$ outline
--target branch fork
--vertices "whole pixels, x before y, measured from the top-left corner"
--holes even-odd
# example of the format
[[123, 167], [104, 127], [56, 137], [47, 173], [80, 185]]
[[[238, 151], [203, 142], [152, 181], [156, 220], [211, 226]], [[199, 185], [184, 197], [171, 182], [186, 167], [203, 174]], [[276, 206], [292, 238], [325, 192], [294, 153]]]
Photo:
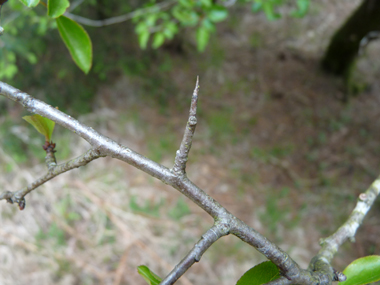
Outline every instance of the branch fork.
[[43, 102], [0, 81], [0, 94], [23, 105], [26, 109], [52, 120], [86, 140], [93, 147], [82, 155], [58, 166], [55, 159], [53, 146], [45, 145], [47, 154], [45, 159], [49, 173], [17, 192], [6, 191], [0, 195], [0, 199], [6, 199], [9, 203], [18, 203], [20, 208], [25, 207], [25, 196], [38, 187], [56, 176], [73, 169], [87, 164], [97, 158], [108, 156], [121, 160], [130, 164], [180, 191], [211, 216], [214, 220], [213, 226], [203, 234], [201, 238], [183, 259], [161, 283], [165, 285], [172, 284], [182, 276], [195, 262], [199, 262], [203, 254], [212, 244], [225, 235], [232, 234], [255, 248], [275, 264], [280, 270], [282, 277], [267, 284], [274, 285], [287, 284], [329, 285], [334, 281], [345, 281], [345, 276], [331, 267], [331, 260], [343, 242], [354, 237], [356, 232], [380, 191], [380, 177], [378, 177], [368, 190], [360, 195], [356, 206], [346, 223], [341, 226], [334, 234], [322, 241], [320, 250], [310, 263], [308, 269], [301, 269], [295, 261], [275, 244], [229, 212], [220, 204], [187, 178], [185, 170], [197, 122], [196, 114], [199, 88], [199, 78], [197, 78], [196, 85], [192, 96], [190, 110], [182, 141], [176, 153], [173, 168], [169, 169], [100, 134], [91, 128]]

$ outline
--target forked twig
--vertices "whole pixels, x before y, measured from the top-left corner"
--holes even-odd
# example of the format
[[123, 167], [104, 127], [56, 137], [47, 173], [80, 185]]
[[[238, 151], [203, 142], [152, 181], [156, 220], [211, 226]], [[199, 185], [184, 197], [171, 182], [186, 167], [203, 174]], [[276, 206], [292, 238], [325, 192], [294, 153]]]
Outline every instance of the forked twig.
[[[0, 81], [0, 94], [23, 105], [28, 110], [50, 119], [78, 135], [89, 142], [94, 148], [87, 152], [89, 160], [82, 156], [82, 162], [86, 164], [95, 157], [108, 156], [121, 160], [130, 164], [180, 191], [210, 215], [214, 220], [214, 225], [164, 280], [162, 284], [173, 284], [193, 264], [198, 261], [203, 253], [219, 238], [225, 235], [232, 234], [254, 247], [278, 267], [283, 277], [269, 283], [272, 284], [287, 284], [330, 285], [333, 280], [343, 281], [344, 277], [332, 268], [330, 262], [340, 245], [349, 238], [353, 238], [364, 217], [380, 192], [380, 177], [376, 180], [366, 192], [360, 195], [357, 206], [346, 223], [334, 234], [323, 241], [322, 248], [316, 257], [312, 260], [308, 269], [301, 269], [297, 263], [285, 252], [269, 240], [229, 212], [215, 200], [187, 178], [185, 171], [188, 157], [196, 124], [196, 109], [199, 87], [198, 78], [192, 98], [190, 112], [183, 139], [175, 159], [173, 169], [169, 169], [100, 134], [91, 128], [43, 102]], [[15, 193], [8, 192], [1, 194], [0, 199], [14, 199], [21, 198], [31, 191], [28, 187], [35, 188], [55, 176], [68, 170], [75, 163], [56, 166], [51, 158], [48, 164], [51, 169], [47, 175], [33, 183], [26, 188]]]

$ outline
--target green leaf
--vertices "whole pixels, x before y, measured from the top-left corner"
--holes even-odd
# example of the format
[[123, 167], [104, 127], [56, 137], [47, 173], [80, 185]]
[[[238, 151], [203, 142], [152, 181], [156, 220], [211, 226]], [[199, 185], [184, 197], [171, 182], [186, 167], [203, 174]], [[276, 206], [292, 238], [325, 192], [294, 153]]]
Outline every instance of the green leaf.
[[163, 33], [159, 32], [160, 33], [156, 33], [153, 39], [152, 47], [156, 49], [157, 48], [161, 46], [164, 42], [165, 38], [165, 35]]
[[201, 23], [201, 27], [211, 32], [214, 32], [215, 30], [215, 24], [211, 22], [208, 18], [204, 18], [206, 19], [203, 19]]
[[178, 32], [178, 28], [176, 24], [172, 22], [167, 22], [164, 27], [163, 32], [166, 38], [171, 39], [172, 39], [177, 32]]
[[148, 41], [150, 36], [150, 34], [149, 30], [143, 30], [142, 32], [138, 33], [138, 35], [139, 45], [141, 49], [145, 49], [147, 46]]
[[159, 283], [163, 280], [153, 272], [146, 266], [144, 265], [140, 265], [142, 266], [138, 266], [138, 272], [145, 280], [150, 285], [159, 285]]
[[208, 12], [207, 17], [213, 22], [220, 22], [226, 19], [228, 15], [228, 12], [226, 8], [222, 6], [218, 5], [214, 5], [210, 11]]
[[59, 31], [62, 38], [72, 57], [74, 61], [77, 65], [83, 72], [87, 74], [91, 68], [92, 62], [92, 44], [90, 38], [85, 30], [79, 24], [72, 20], [64, 16], [59, 16], [56, 20]]
[[182, 9], [184, 8], [178, 5], [172, 9], [172, 13], [175, 18], [183, 25], [188, 26], [194, 26], [198, 23], [199, 19], [199, 16], [196, 11], [187, 9]]
[[207, 7], [211, 7], [212, 5], [212, 1], [210, 0], [200, 0], [202, 6]]
[[196, 3], [196, 1], [188, 0], [179, 0], [179, 2], [178, 0], [179, 4], [185, 7], [190, 8], [194, 7]]
[[29, 7], [34, 7], [38, 5], [39, 1], [40, 0], [20, 0], [23, 4]]
[[298, 10], [293, 11], [292, 14], [293, 17], [301, 17], [305, 16], [308, 11], [310, 2], [309, 0], [297, 0], [297, 4]]
[[281, 18], [281, 15], [275, 12], [275, 3], [274, 3], [267, 1], [263, 3], [263, 7], [262, 7], [265, 13], [267, 18], [269, 21], [273, 21], [278, 19]]
[[145, 23], [147, 22], [142, 21], [136, 25], [135, 30], [136, 33], [139, 34], [147, 30], [149, 30], [149, 26]]
[[38, 132], [45, 136], [45, 140], [51, 143], [51, 139], [53, 131], [55, 126], [55, 122], [47, 118], [41, 116], [37, 114], [30, 116], [24, 116], [23, 119], [30, 123]]
[[253, 267], [246, 272], [244, 274], [238, 281], [235, 285], [260, 285], [274, 280], [280, 277], [279, 269], [271, 261], [268, 261], [261, 263]]
[[201, 27], [197, 29], [196, 36], [197, 44], [197, 48], [199, 52], [203, 52], [205, 49], [209, 40], [210, 34], [209, 30], [203, 27]]
[[70, 4], [68, 0], [48, 0], [47, 7], [47, 12], [48, 16], [55, 18], [59, 17], [60, 16], [65, 13], [66, 9], [70, 6]]
[[351, 264], [349, 264], [343, 272], [347, 276], [347, 280], [338, 284], [341, 285], [359, 285], [371, 283], [376, 282], [380, 280], [380, 256], [372, 255], [373, 256], [368, 256], [354, 260]]

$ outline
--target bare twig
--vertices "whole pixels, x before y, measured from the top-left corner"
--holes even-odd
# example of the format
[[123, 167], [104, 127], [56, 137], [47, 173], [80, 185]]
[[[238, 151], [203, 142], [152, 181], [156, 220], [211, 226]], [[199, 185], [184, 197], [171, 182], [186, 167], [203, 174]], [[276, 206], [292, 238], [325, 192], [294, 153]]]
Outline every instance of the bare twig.
[[127, 14], [106, 19], [102, 20], [94, 20], [90, 19], [80, 16], [72, 14], [68, 12], [64, 13], [65, 16], [75, 21], [84, 25], [96, 27], [101, 27], [119, 23], [129, 20], [133, 18], [138, 15], [142, 15], [152, 13], [158, 10], [164, 10], [168, 8], [177, 1], [172, 0], [168, 0], [170, 1], [165, 1], [157, 4], [151, 7], [144, 8], [136, 10]]
[[[36, 180], [22, 189], [18, 191], [14, 192], [7, 191], [0, 194], [0, 200], [5, 199], [10, 203], [17, 203], [22, 210], [25, 205], [25, 201], [24, 197], [29, 193], [41, 185], [45, 183], [55, 177], [63, 173], [78, 167], [83, 166], [96, 159], [100, 157], [104, 157], [105, 155], [100, 154], [100, 152], [94, 149], [90, 149], [90, 150], [80, 156], [65, 163], [58, 165], [53, 166], [52, 163], [48, 163], [49, 170], [47, 174], [40, 178]], [[51, 162], [51, 153], [47, 153], [46, 161]]]
[[72, 11], [73, 10], [77, 7], [81, 5], [84, 1], [85, 0], [78, 0], [73, 2], [72, 2], [69, 7], [68, 10], [68, 11]]
[[[184, 170], [192, 136], [194, 132], [195, 124], [189, 124], [185, 132], [183, 143], [178, 151], [186, 155], [181, 158], [176, 158], [175, 166], [178, 171], [173, 171], [167, 168], [100, 134], [91, 128], [81, 123], [69, 116], [39, 100], [35, 99], [29, 95], [18, 90], [0, 81], [0, 94], [22, 105], [32, 113], [36, 113], [52, 120], [58, 124], [75, 133], [90, 143], [99, 156], [110, 156], [128, 163], [169, 185], [173, 187], [189, 198], [201, 208], [214, 218], [217, 231], [217, 237], [232, 234], [254, 247], [278, 267], [283, 277], [270, 284], [296, 284], [327, 285], [331, 284], [332, 280], [339, 279], [333, 270], [329, 263], [332, 257], [331, 253], [337, 246], [336, 237], [325, 240], [325, 244], [316, 260], [308, 270], [302, 270], [299, 266], [287, 253], [283, 251], [275, 244], [271, 242], [262, 235], [230, 213], [215, 200], [188, 179]], [[347, 237], [353, 236], [362, 219], [372, 204], [375, 196], [379, 194], [380, 181], [375, 181], [370, 190], [360, 197], [364, 204], [358, 204], [356, 212], [352, 214], [358, 221], [356, 227], [352, 226], [353, 222], [348, 223], [347, 227], [351, 230], [355, 228]], [[198, 243], [202, 245], [200, 252], [197, 246], [185, 258], [169, 275], [167, 284], [172, 284], [170, 280], [178, 279], [197, 259], [196, 254], [203, 253], [203, 249], [212, 244], [213, 238], [209, 239], [203, 239]], [[198, 80], [197, 82], [190, 111], [189, 122], [195, 113], [196, 99], [198, 92]]]
[[[355, 234], [360, 225], [373, 204], [375, 200], [380, 193], [380, 175], [364, 193], [360, 194], [355, 208], [354, 209], [346, 222], [333, 234], [327, 238], [321, 240], [320, 242], [322, 247], [316, 256], [311, 260], [309, 267], [310, 270], [319, 270], [318, 266], [322, 264], [329, 264], [341, 245], [348, 240], [354, 241]], [[344, 281], [345, 277], [343, 274], [335, 271], [330, 265], [330, 270], [333, 270], [332, 278], [340, 281]]]
[[100, 134], [93, 129], [79, 122], [71, 117], [47, 104], [28, 95], [5, 83], [0, 82], [0, 93], [11, 100], [19, 103], [32, 113], [36, 113], [52, 120], [58, 124], [75, 133], [87, 141], [102, 155], [106, 155], [126, 162], [169, 185], [173, 187], [189, 198], [212, 217], [218, 225], [219, 230], [225, 235], [232, 233], [255, 248], [278, 266], [283, 273], [288, 278], [297, 280], [300, 274], [300, 270], [298, 264], [286, 253], [273, 243], [268, 240], [262, 235], [231, 214], [215, 200], [192, 182], [183, 174], [179, 175], [164, 166], [153, 161], [116, 142], [111, 139]]
[[178, 265], [172, 270], [160, 284], [161, 285], [171, 285], [175, 283], [194, 263], [200, 261], [201, 257], [208, 248], [221, 237], [226, 234], [218, 228], [218, 225], [214, 225], [213, 227], [209, 229], [195, 245], [194, 247]]
[[186, 163], [188, 159], [188, 155], [191, 148], [192, 143], [192, 139], [194, 134], [197, 122], [197, 118], [196, 115], [198, 98], [199, 86], [199, 77], [197, 77], [196, 85], [192, 96], [191, 105], [189, 115], [183, 138], [179, 150], [177, 150], [174, 164], [173, 171], [177, 174], [185, 174]]

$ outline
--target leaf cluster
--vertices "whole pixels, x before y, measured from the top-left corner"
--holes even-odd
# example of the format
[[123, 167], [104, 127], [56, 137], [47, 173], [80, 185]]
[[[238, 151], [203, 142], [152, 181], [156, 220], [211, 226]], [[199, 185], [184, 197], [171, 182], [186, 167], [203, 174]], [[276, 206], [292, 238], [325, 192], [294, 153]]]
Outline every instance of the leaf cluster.
[[46, 7], [45, 15], [41, 14], [41, 10], [37, 9], [30, 10], [15, 2], [11, 2], [11, 8], [14, 12], [14, 18], [20, 18], [20, 21], [12, 21], [12, 19], [8, 19], [13, 25], [7, 24], [3, 40], [5, 48], [0, 51], [2, 54], [4, 52], [4, 60], [0, 64], [0, 78], [11, 78], [16, 74], [18, 69], [16, 63], [16, 53], [27, 58], [30, 63], [36, 63], [37, 59], [36, 55], [30, 51], [30, 44], [20, 44], [19, 39], [15, 39], [20, 30], [32, 23], [35, 26], [37, 35], [42, 35], [46, 33], [48, 29], [57, 27], [60, 33], [62, 39], [70, 53], [74, 61], [77, 65], [84, 73], [88, 73], [92, 64], [92, 46], [91, 41], [87, 33], [81, 25], [63, 15], [66, 11], [70, 4], [68, 0], [48, 0], [46, 4], [44, 2], [36, 0], [20, 0], [21, 3], [30, 8], [36, 7], [37, 5]]
[[[58, 28], [61, 37], [75, 63], [86, 75], [92, 67], [93, 56], [91, 39], [83, 27], [78, 23], [65, 15], [70, 5], [69, 0], [49, 0], [45, 3], [37, 0], [20, 0], [20, 2], [11, 1], [9, 5], [13, 13], [8, 17], [3, 38], [0, 42], [3, 46], [0, 52], [3, 61], [0, 62], [0, 78], [12, 79], [18, 71], [16, 63], [17, 56], [24, 58], [34, 65], [44, 52], [44, 44], [36, 41], [36, 37], [46, 34], [51, 29]], [[163, 45], [165, 41], [172, 40], [182, 29], [189, 29], [194, 30], [195, 39], [198, 51], [204, 51], [212, 34], [216, 31], [216, 25], [228, 18], [228, 1], [202, 0], [193, 0], [163, 1], [151, 0], [133, 11], [133, 20], [140, 48], [145, 49], [150, 45], [155, 49]], [[240, 3], [251, 4], [253, 12], [264, 12], [268, 20], [275, 20], [281, 17], [280, 7], [289, 5], [294, 8], [290, 14], [294, 17], [304, 17], [309, 8], [310, 0], [241, 0]], [[16, 37], [20, 30], [32, 28], [34, 32], [29, 39], [21, 39]], [[126, 6], [129, 12], [133, 7], [128, 3], [119, 4], [123, 11]], [[87, 7], [91, 6], [93, 1], [89, 1]], [[25, 9], [25, 6], [31, 8], [38, 9]], [[40, 9], [43, 5], [47, 9]], [[107, 10], [107, 6], [100, 9]]]

